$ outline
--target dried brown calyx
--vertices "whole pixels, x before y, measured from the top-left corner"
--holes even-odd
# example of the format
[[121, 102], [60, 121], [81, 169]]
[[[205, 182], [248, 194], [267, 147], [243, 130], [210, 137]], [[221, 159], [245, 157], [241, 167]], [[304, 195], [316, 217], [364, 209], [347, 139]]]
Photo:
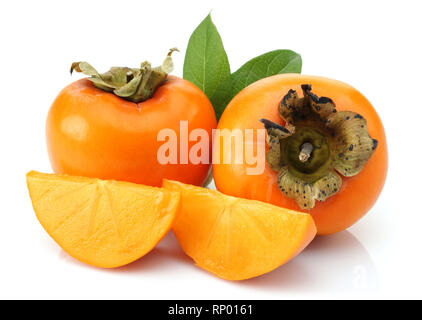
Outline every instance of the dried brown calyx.
[[150, 98], [158, 87], [167, 79], [167, 75], [172, 71], [174, 67], [171, 56], [174, 51], [178, 51], [178, 48], [171, 48], [169, 52], [161, 66], [152, 68], [150, 63], [146, 61], [141, 64], [140, 68], [117, 67], [113, 67], [108, 71], [102, 74], [98, 73], [96, 69], [86, 62], [73, 62], [70, 70], [71, 74], [73, 71], [80, 72], [91, 77], [87, 78], [98, 88], [107, 92], [111, 92], [120, 97], [133, 102], [141, 102]]
[[334, 103], [330, 98], [317, 96], [311, 92], [311, 84], [302, 84], [303, 97], [299, 97], [296, 91], [290, 90], [280, 102], [278, 112], [285, 121], [285, 127], [265, 119], [260, 120], [264, 123], [267, 133], [267, 141], [269, 148], [267, 155], [267, 162], [272, 169], [278, 172], [278, 185], [280, 189], [286, 196], [295, 200], [302, 209], [312, 209], [315, 204], [315, 200], [322, 201], [335, 194], [340, 189], [342, 182], [340, 174], [346, 177], [354, 176], [360, 172], [377, 147], [377, 140], [371, 138], [368, 133], [365, 119], [359, 114], [349, 111], [337, 111]]

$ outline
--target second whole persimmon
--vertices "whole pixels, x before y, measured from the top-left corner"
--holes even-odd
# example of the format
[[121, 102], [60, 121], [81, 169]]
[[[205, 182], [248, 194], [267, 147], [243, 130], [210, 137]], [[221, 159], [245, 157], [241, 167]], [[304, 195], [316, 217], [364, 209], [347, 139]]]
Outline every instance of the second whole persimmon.
[[[64, 88], [55, 100], [48, 114], [46, 129], [48, 150], [51, 163], [55, 173], [119, 180], [155, 186], [160, 186], [163, 178], [177, 180], [196, 185], [202, 185], [209, 174], [211, 157], [209, 148], [209, 162], [192, 163], [190, 159], [185, 163], [180, 163], [180, 152], [177, 163], [162, 164], [157, 157], [158, 150], [165, 142], [157, 140], [160, 129], [171, 129], [177, 134], [178, 152], [180, 148], [180, 121], [186, 121], [189, 133], [196, 129], [203, 129], [208, 133], [209, 141], [205, 141], [211, 149], [212, 131], [216, 126], [216, 119], [211, 103], [203, 92], [190, 82], [174, 76], [166, 76], [173, 64], [168, 61], [171, 51], [162, 67], [151, 68], [149, 64], [142, 64], [140, 69], [120, 68], [112, 68], [108, 73], [100, 74], [88, 64], [84, 62], [73, 63], [72, 69], [91, 76], [77, 81]], [[186, 141], [188, 151], [198, 141]]]
[[[383, 187], [386, 178], [388, 159], [385, 132], [379, 116], [368, 100], [356, 89], [342, 82], [322, 77], [291, 74], [273, 76], [257, 81], [238, 93], [226, 108], [218, 124], [218, 129], [232, 131], [250, 129], [254, 131], [254, 136], [245, 137], [243, 141], [244, 148], [235, 148], [234, 141], [226, 144], [214, 144], [214, 154], [223, 157], [228, 154], [228, 162], [213, 163], [214, 180], [218, 190], [229, 195], [266, 202], [290, 209], [310, 213], [315, 221], [319, 235], [331, 234], [348, 228], [361, 218], [375, 203]], [[248, 174], [248, 168], [253, 166], [248, 164], [243, 152], [250, 145], [256, 151], [260, 146], [266, 153], [265, 167], [262, 173], [255, 175]], [[258, 129], [266, 129], [266, 136], [257, 136]]]

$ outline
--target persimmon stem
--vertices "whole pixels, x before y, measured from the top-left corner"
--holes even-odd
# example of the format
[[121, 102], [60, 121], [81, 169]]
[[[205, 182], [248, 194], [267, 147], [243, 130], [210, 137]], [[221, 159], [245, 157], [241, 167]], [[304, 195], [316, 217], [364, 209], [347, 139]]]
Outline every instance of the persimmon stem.
[[173, 52], [178, 51], [177, 47], [169, 50], [169, 51], [161, 66], [156, 67], [152, 67], [148, 60], [141, 63], [140, 68], [113, 67], [105, 73], [101, 74], [87, 62], [76, 62], [72, 63], [70, 71], [82, 72], [82, 73], [91, 77], [87, 78], [92, 82], [95, 87], [104, 91], [112, 93], [121, 98], [137, 103], [145, 101], [151, 98], [154, 94], [157, 88], [164, 83], [168, 75], [174, 68], [173, 62], [171, 56]]
[[305, 142], [301, 147], [300, 153], [299, 155], [299, 159], [301, 162], [305, 162], [309, 159], [314, 148], [312, 144], [308, 142]]

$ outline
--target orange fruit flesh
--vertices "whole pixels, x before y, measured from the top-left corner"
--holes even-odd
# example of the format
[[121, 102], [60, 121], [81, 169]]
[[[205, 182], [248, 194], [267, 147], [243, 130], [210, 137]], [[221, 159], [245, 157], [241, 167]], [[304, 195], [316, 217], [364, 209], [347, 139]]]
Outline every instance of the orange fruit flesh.
[[163, 187], [172, 190], [181, 191], [181, 209], [173, 225], [173, 230], [185, 253], [193, 259], [198, 266], [224, 279], [231, 280], [243, 280], [264, 274], [287, 262], [299, 253], [309, 244], [316, 234], [316, 229], [313, 219], [309, 214], [297, 212], [262, 202], [232, 197], [223, 194], [217, 191], [189, 185], [174, 181], [164, 180]]
[[112, 268], [125, 265], [138, 259], [153, 249], [169, 230], [179, 208], [180, 198], [179, 193], [158, 188], [117, 181], [51, 174], [46, 174], [32, 171], [27, 174], [27, 183], [34, 210], [40, 223], [53, 239], [70, 255], [80, 261], [97, 267]]

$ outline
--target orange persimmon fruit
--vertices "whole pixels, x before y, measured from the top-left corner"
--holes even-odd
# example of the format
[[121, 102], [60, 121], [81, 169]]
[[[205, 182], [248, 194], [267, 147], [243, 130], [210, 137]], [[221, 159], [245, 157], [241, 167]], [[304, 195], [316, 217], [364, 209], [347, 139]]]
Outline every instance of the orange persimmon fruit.
[[[253, 129], [254, 135], [245, 135], [243, 140], [244, 148], [235, 148], [234, 142], [225, 144], [214, 144], [214, 155], [226, 156], [229, 161], [214, 161], [213, 168], [214, 178], [217, 189], [226, 194], [239, 197], [263, 201], [282, 207], [311, 213], [320, 235], [331, 234], [348, 228], [358, 220], [373, 206], [382, 190], [386, 178], [388, 158], [385, 132], [380, 118], [371, 104], [358, 90], [342, 82], [321, 77], [292, 74], [274, 76], [257, 81], [238, 93], [226, 108], [218, 124], [218, 129], [236, 130]], [[247, 163], [243, 149], [251, 146], [255, 151], [263, 147], [266, 152], [265, 168], [260, 174], [252, 175], [247, 173], [248, 168], [252, 168], [255, 164]], [[258, 129], [266, 129], [265, 135], [258, 136]]]
[[170, 229], [179, 207], [180, 199], [180, 193], [154, 187], [139, 185], [127, 182], [109, 181], [84, 177], [49, 174], [32, 171], [27, 174], [27, 183], [34, 210], [39, 221], [47, 232], [66, 253], [80, 261], [98, 267], [113, 268], [125, 265], [138, 259], [152, 250]]
[[[65, 87], [59, 94], [49, 110], [46, 126], [47, 146], [51, 164], [55, 173], [125, 181], [161, 187], [162, 178], [175, 179], [201, 186], [206, 179], [210, 170], [212, 130], [217, 126], [214, 110], [208, 98], [198, 87], [186, 80], [173, 76], [169, 76], [161, 70], [163, 66], [151, 69], [150, 65], [143, 64], [140, 69], [121, 68], [115, 67], [101, 75], [85, 62], [72, 64], [72, 70], [83, 72], [92, 77], [79, 80]], [[196, 129], [204, 129], [208, 135], [206, 154], [200, 156], [208, 159], [194, 164], [189, 157], [185, 163], [181, 160], [183, 151], [179, 144], [179, 140], [186, 139], [186, 153], [198, 142], [193, 139], [188, 140], [188, 136]], [[162, 164], [157, 157], [159, 149], [166, 142], [158, 140], [158, 134], [162, 129], [171, 130], [177, 135], [178, 152], [177, 163]], [[181, 128], [180, 121], [186, 121], [188, 127], [185, 133]]]
[[185, 253], [193, 259], [197, 265], [221, 278], [229, 280], [242, 280], [258, 276], [267, 273], [285, 263], [297, 255], [309, 244], [316, 234], [316, 227], [310, 215], [285, 209], [262, 202], [237, 198], [225, 195], [215, 190], [198, 187], [164, 179], [163, 184], [164, 188], [181, 192], [181, 210], [176, 218], [172, 228]]

